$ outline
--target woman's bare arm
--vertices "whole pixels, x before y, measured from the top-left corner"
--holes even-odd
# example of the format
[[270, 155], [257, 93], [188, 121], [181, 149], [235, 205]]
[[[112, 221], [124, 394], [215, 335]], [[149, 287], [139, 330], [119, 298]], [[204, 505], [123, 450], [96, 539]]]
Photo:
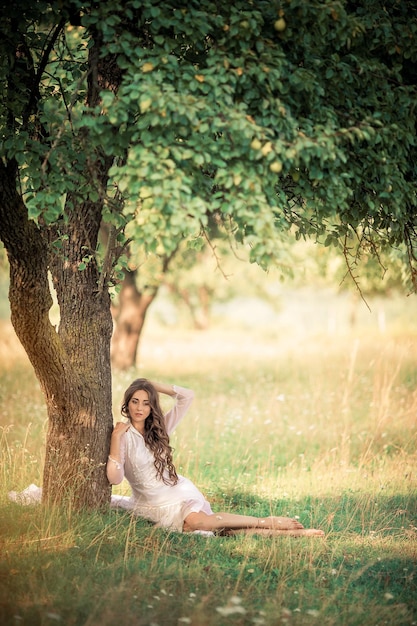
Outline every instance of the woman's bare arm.
[[123, 469], [124, 458], [122, 442], [122, 437], [130, 427], [130, 423], [118, 422], [115, 426], [111, 437], [110, 452], [107, 463], [107, 468], [106, 468], [108, 480], [112, 484], [120, 484], [124, 477], [124, 467]]
[[158, 393], [162, 393], [169, 396], [173, 397], [177, 395], [177, 393], [173, 385], [169, 384], [151, 381], [150, 380], [151, 383]]

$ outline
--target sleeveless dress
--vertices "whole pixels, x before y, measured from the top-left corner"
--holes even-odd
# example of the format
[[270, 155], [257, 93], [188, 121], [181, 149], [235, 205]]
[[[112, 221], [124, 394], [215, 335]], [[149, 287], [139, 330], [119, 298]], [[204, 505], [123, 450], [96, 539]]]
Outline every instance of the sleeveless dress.
[[[157, 475], [152, 451], [146, 447], [143, 436], [132, 426], [121, 438], [121, 463], [109, 460], [107, 464], [107, 476], [111, 484], [119, 484], [125, 477], [129, 483], [132, 491], [131, 497], [121, 496], [112, 496], [112, 507], [125, 509], [154, 523], [158, 526], [182, 533], [184, 520], [190, 513], [195, 512], [213, 513], [210, 505], [203, 495], [191, 481], [180, 475], [176, 485], [165, 484]], [[174, 407], [164, 415], [168, 435], [173, 431], [187, 411], [194, 397], [194, 392], [183, 387], [172, 386], [176, 394]]]

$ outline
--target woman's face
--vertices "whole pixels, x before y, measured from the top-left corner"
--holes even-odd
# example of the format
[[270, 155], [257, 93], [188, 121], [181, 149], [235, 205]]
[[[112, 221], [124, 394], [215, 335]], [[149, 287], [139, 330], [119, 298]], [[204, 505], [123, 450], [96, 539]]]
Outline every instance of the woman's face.
[[151, 411], [148, 392], [144, 390], [137, 390], [132, 396], [128, 404], [128, 412], [132, 426], [142, 434], [145, 432], [145, 419], [149, 416]]

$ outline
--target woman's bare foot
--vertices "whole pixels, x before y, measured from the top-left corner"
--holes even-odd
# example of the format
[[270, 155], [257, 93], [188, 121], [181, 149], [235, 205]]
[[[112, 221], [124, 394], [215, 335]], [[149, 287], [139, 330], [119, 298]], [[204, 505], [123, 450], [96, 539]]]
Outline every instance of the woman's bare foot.
[[303, 525], [297, 520], [292, 518], [286, 517], [268, 516], [270, 517], [260, 518], [257, 527], [261, 528], [281, 530], [285, 530], [304, 529]]

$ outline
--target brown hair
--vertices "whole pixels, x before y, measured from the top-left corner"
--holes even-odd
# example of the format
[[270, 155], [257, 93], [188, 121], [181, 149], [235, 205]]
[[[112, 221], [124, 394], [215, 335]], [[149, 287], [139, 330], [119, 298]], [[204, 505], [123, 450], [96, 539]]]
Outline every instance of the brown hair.
[[[178, 476], [173, 462], [172, 455], [173, 451], [169, 443], [169, 438], [165, 424], [164, 415], [160, 406], [159, 397], [158, 393], [150, 381], [144, 378], [140, 378], [133, 381], [125, 392], [123, 402], [121, 409], [121, 414], [129, 419], [128, 405], [133, 395], [137, 391], [142, 390], [147, 391], [150, 405], [150, 413], [145, 422], [145, 428], [144, 437], [145, 445], [153, 452], [154, 458], [154, 464], [157, 472], [157, 476], [166, 484], [170, 484], [175, 485], [178, 481]], [[164, 469], [168, 469], [169, 479], [164, 475]]]

